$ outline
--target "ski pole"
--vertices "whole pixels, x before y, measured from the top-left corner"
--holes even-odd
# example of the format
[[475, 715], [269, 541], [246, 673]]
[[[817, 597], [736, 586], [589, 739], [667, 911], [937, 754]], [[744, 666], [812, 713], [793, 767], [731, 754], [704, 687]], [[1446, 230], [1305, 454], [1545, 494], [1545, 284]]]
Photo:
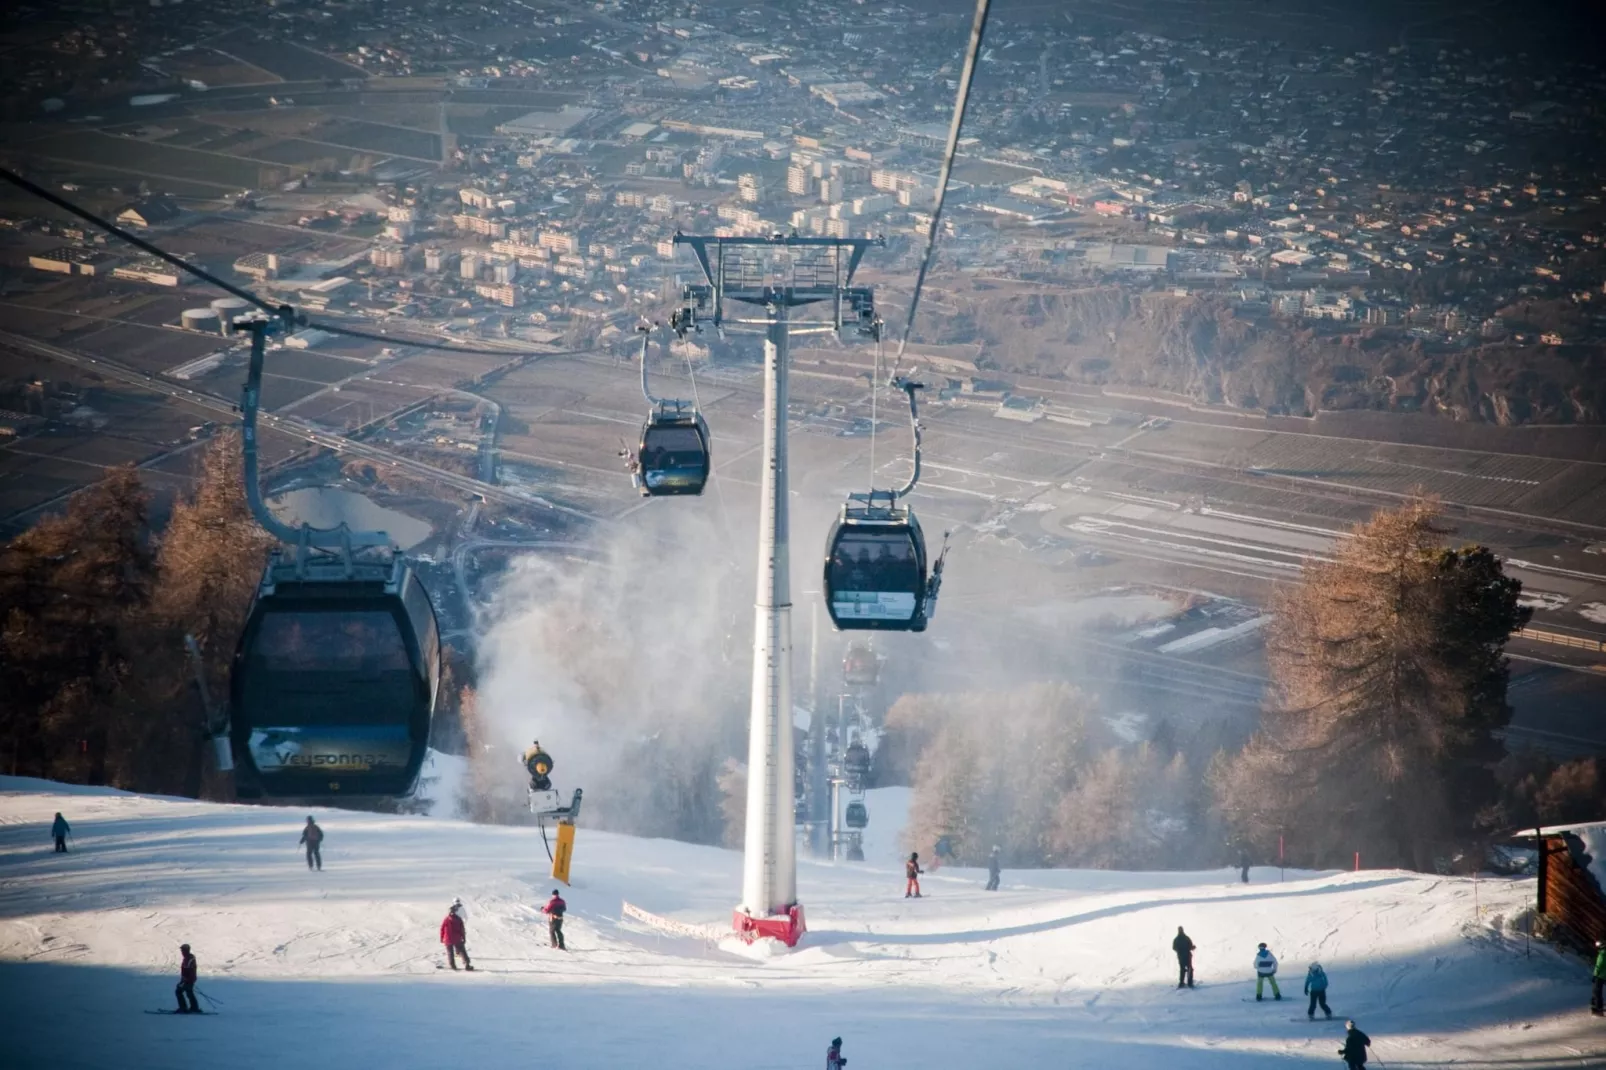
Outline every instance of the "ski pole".
[[197, 988], [196, 991], [200, 996], [208, 1001], [208, 1003], [214, 1006], [222, 1006], [223, 1002], [215, 999], [203, 991]]

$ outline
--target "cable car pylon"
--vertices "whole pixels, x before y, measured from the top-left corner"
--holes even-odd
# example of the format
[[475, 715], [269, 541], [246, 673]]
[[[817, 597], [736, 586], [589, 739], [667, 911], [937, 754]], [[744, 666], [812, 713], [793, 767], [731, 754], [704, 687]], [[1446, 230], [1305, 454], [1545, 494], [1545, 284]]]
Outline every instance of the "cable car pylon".
[[[764, 332], [765, 402], [742, 899], [733, 912], [733, 927], [743, 939], [773, 938], [794, 947], [807, 926], [796, 892], [795, 827], [795, 763], [790, 669], [791, 647], [787, 422], [789, 337], [793, 334], [834, 332], [841, 336], [874, 335], [878, 329], [872, 289], [852, 285], [853, 275], [868, 248], [885, 246], [884, 239], [838, 239], [776, 234], [769, 237], [708, 237], [676, 234], [673, 243], [690, 247], [707, 282], [686, 287], [672, 323], [683, 333], [710, 322], [717, 330]], [[827, 314], [813, 319], [795, 317], [792, 310], [811, 305], [828, 305]], [[759, 307], [761, 315], [731, 316], [730, 303]]]

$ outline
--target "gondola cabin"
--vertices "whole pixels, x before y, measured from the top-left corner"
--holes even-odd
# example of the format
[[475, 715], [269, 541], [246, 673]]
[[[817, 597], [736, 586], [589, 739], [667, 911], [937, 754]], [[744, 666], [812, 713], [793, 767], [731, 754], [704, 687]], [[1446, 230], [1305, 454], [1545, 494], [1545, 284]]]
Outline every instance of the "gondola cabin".
[[702, 493], [711, 472], [710, 438], [706, 422], [696, 410], [660, 410], [652, 415], [643, 426], [633, 477], [637, 489], [645, 496], [694, 495]]
[[844, 506], [829, 535], [824, 575], [827, 608], [834, 625], [840, 630], [874, 630], [925, 631], [928, 615], [928, 562], [925, 540], [914, 511], [891, 502], [891, 495], [878, 493], [854, 496]]
[[844, 816], [844, 824], [850, 829], [864, 829], [868, 824], [868, 813], [866, 805], [862, 802], [854, 801], [847, 804]]
[[843, 760], [843, 772], [851, 791], [861, 791], [866, 787], [870, 771], [871, 757], [868, 747], [862, 742], [856, 740], [845, 749]]
[[843, 676], [845, 684], [851, 687], [873, 687], [877, 684], [879, 676], [879, 659], [874, 649], [866, 642], [861, 640], [851, 643], [845, 653], [843, 661]]
[[239, 797], [401, 796], [411, 794], [425, 756], [442, 668], [438, 624], [427, 593], [401, 557], [369, 562], [329, 554], [289, 560], [276, 557], [264, 573], [235, 654], [230, 680], [232, 737]]

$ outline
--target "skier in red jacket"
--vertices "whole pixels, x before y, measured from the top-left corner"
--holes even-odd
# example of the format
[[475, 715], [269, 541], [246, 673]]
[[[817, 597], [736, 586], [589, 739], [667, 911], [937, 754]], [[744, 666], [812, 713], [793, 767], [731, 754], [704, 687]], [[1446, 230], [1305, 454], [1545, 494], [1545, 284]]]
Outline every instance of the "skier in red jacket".
[[912, 852], [906, 864], [906, 890], [905, 897], [921, 897], [920, 887], [918, 877], [923, 872], [919, 865], [917, 853]]
[[447, 947], [449, 967], [454, 970], [458, 969], [455, 959], [456, 954], [461, 954], [465, 970], [473, 970], [466, 948], [466, 928], [459, 911], [459, 906], [454, 903], [442, 923], [440, 930], [440, 940]]
[[182, 944], [181, 949], [181, 978], [175, 989], [178, 1005], [177, 1013], [202, 1013], [195, 998], [194, 988], [198, 973], [197, 961], [188, 944]]
[[563, 932], [563, 920], [566, 909], [566, 903], [559, 893], [558, 889], [553, 889], [552, 895], [547, 904], [542, 908], [542, 912], [548, 916], [549, 922], [549, 935], [551, 946], [560, 950], [566, 950]]

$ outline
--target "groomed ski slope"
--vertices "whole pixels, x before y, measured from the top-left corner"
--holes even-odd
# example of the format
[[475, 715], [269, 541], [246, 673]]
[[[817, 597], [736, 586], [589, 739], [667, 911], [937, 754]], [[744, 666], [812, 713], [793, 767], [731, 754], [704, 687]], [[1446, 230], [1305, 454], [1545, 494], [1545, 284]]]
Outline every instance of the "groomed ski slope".
[[[1473, 882], [1388, 871], [1318, 874], [1256, 869], [1247, 888], [1231, 873], [1006, 872], [1001, 893], [984, 893], [979, 870], [945, 870], [923, 878], [929, 898], [907, 902], [888, 836], [863, 865], [800, 862], [799, 882], [812, 931], [799, 951], [771, 956], [740, 955], [697, 939], [666, 937], [620, 918], [622, 899], [686, 922], [726, 924], [740, 882], [740, 856], [730, 851], [579, 830], [565, 955], [548, 949], [538, 909], [553, 886], [537, 832], [432, 819], [313, 810], [326, 832], [323, 873], [308, 873], [296, 844], [307, 811], [202, 804], [0, 778], [0, 974], [5, 990], [0, 1065], [11, 1067], [234, 1070], [649, 1067], [705, 1070], [819, 1067], [827, 1040], [841, 1034], [854, 1070], [979, 1068], [1336, 1067], [1343, 1015], [1354, 1015], [1376, 1041], [1374, 1065], [1499, 1067], [1606, 1066], [1606, 1027], [1587, 1015], [1587, 968], [1510, 932], [1508, 921], [1531, 902], [1532, 881], [1491, 881]], [[180, 942], [194, 945], [202, 991], [223, 1003], [220, 1015], [196, 1019], [142, 1014], [172, 1005]], [[441, 970], [437, 928], [453, 895], [466, 901], [474, 975]], [[1326, 965], [1337, 1021], [1305, 1023], [1300, 981], [1312, 956]], [[1280, 957], [1285, 1002], [1251, 1003], [1253, 950], [1264, 939]], [[1196, 941], [1199, 990], [1177, 992], [1170, 941], [1180, 923]], [[75, 852], [53, 855], [46, 826], [57, 809], [73, 822]]]

